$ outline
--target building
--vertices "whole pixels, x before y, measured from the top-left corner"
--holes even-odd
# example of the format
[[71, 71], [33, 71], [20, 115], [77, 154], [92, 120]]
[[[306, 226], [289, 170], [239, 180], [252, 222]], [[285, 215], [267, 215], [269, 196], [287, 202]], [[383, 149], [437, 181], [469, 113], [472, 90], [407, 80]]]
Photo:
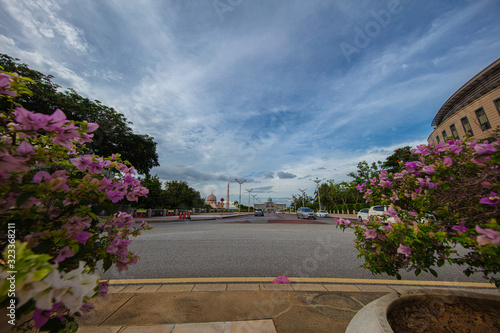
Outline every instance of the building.
[[215, 194], [214, 196], [213, 191], [207, 198], [205, 203], [214, 209], [220, 208], [220, 205], [217, 204], [217, 200]]
[[493, 132], [500, 124], [500, 58], [499, 58], [471, 79], [452, 95], [442, 106], [433, 120], [432, 123], [434, 130], [428, 138], [428, 143], [439, 143], [445, 141], [451, 137], [458, 139], [462, 138], [468, 133], [476, 139], [484, 139], [493, 136]]
[[267, 202], [263, 204], [254, 204], [254, 209], [260, 208], [265, 212], [273, 212], [283, 210], [287, 209], [286, 208], [286, 204], [280, 203], [275, 203], [271, 200], [273, 199], [269, 197]]

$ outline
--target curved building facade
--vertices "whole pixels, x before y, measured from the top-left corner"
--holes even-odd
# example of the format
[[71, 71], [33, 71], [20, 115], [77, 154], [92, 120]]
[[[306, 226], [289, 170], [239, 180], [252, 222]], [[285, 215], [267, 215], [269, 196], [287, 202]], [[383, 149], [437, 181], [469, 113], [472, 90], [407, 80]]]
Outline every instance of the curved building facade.
[[464, 85], [447, 100], [439, 110], [432, 123], [434, 130], [428, 138], [428, 143], [439, 143], [445, 141], [451, 137], [456, 139], [460, 139], [468, 133], [472, 135], [475, 139], [484, 139], [492, 136], [494, 131], [500, 124], [500, 58], [499, 58], [475, 76]]

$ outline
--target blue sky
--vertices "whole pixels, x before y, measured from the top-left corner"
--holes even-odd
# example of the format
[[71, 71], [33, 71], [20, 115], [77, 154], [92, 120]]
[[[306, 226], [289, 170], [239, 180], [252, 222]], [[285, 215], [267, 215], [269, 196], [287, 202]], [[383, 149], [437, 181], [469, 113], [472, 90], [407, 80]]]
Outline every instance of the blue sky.
[[55, 82], [114, 108], [132, 121], [134, 132], [153, 136], [158, 145], [161, 167], [151, 170], [163, 180], [184, 180], [206, 197], [213, 191], [217, 198], [226, 197], [227, 182], [231, 182], [230, 201], [237, 200], [239, 186], [233, 178], [246, 179], [242, 187], [243, 202], [248, 202], [247, 188], [263, 202], [269, 196], [279, 203], [304, 189], [312, 196], [315, 186], [311, 179], [349, 180], [348, 173], [355, 170], [358, 162], [383, 160], [399, 147], [424, 143], [432, 131], [431, 122], [441, 105], [461, 86], [500, 56], [500, 2], [496, 0], [442, 0], [337, 1], [317, 0], [172, 0], [168, 1], [128, 0], [0, 0], [0, 52], [19, 58], [32, 68], [54, 76]]

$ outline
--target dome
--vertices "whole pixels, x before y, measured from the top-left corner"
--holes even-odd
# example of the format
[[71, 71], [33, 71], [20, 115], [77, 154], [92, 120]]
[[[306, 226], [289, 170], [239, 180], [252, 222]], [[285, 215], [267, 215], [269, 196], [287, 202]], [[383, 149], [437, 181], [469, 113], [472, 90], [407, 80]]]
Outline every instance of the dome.
[[217, 200], [216, 201], [216, 197], [213, 193], [211, 194], [207, 197], [207, 203], [208, 201], [212, 201], [216, 202]]

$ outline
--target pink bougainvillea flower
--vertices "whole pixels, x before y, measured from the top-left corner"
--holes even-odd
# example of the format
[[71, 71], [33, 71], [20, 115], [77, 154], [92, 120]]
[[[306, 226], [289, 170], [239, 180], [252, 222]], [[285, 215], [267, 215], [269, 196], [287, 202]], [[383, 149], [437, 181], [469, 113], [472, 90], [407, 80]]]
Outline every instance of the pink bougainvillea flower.
[[82, 318], [85, 318], [89, 312], [95, 308], [95, 307], [92, 302], [88, 302], [84, 304], [79, 308], [81, 315], [82, 313]]
[[69, 246], [65, 246], [58, 252], [58, 256], [54, 259], [54, 262], [61, 262], [65, 260], [67, 258], [74, 256], [74, 254], [72, 250]]
[[273, 284], [291, 284], [291, 283], [286, 276], [279, 276], [273, 280], [272, 283]]
[[389, 232], [393, 232], [394, 230], [393, 226], [389, 224], [389, 225], [384, 226], [381, 228], [385, 231]]
[[479, 202], [483, 204], [486, 204], [493, 207], [500, 203], [500, 195], [492, 191], [488, 197], [483, 197]]
[[83, 156], [82, 156], [74, 158], [70, 158], [70, 162], [79, 170], [82, 171], [86, 171], [86, 170], [90, 163], [92, 163], [92, 156], [90, 155], [85, 155]]
[[18, 94], [14, 91], [10, 90], [11, 88], [11, 81], [12, 83], [13, 79], [11, 76], [4, 73], [0, 73], [0, 94], [4, 95], [8, 95], [14, 97]]
[[85, 245], [87, 241], [91, 235], [91, 233], [90, 232], [82, 231], [76, 238], [76, 240]]
[[339, 218], [335, 218], [334, 220], [337, 224], [342, 225], [343, 225], [347, 226], [351, 224], [351, 221], [347, 219]]
[[35, 328], [39, 329], [45, 325], [48, 321], [51, 315], [52, 311], [48, 310], [36, 309], [33, 313], [33, 319]]
[[375, 229], [366, 229], [365, 236], [366, 239], [375, 239], [377, 237], [377, 233]]
[[411, 253], [411, 250], [409, 246], [403, 246], [401, 243], [398, 249], [397, 248], [397, 253], [402, 254], [403, 254], [408, 257]]
[[26, 141], [22, 141], [17, 150], [17, 152], [24, 154], [33, 154], [35, 151], [33, 147], [30, 143]]
[[444, 166], [451, 166], [453, 163], [453, 161], [451, 157], [445, 156], [447, 157], [444, 157], [442, 164]]
[[497, 151], [497, 149], [492, 145], [488, 143], [483, 143], [485, 144], [477, 144], [474, 146], [474, 150], [475, 150], [477, 154], [486, 155], [490, 154]]
[[454, 226], [453, 225], [452, 230], [454, 230], [458, 232], [466, 232], [468, 230], [463, 221], [461, 221], [458, 226]]
[[99, 288], [98, 292], [100, 293], [99, 296], [104, 298], [107, 295], [108, 291], [109, 280], [105, 281], [100, 281], [98, 285], [99, 287]]
[[38, 171], [33, 177], [33, 181], [39, 184], [43, 182], [47, 182], [52, 179], [49, 173], [45, 171]]
[[483, 246], [489, 244], [498, 244], [500, 241], [500, 235], [499, 237], [500, 232], [490, 229], [483, 229], [478, 225], [477, 224], [475, 228], [477, 232], [481, 234], [481, 235], [477, 237], [478, 245], [479, 246]]
[[427, 165], [429, 166], [424, 166], [422, 169], [422, 171], [423, 173], [432, 174], [436, 172], [436, 171], [433, 165]]

